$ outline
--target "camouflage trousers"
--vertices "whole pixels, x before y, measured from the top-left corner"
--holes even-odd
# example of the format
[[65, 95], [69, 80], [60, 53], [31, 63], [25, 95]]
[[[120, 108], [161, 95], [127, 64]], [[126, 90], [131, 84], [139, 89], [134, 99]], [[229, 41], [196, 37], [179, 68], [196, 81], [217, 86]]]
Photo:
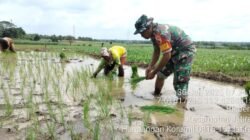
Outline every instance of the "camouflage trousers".
[[178, 55], [172, 56], [172, 57], [163, 69], [157, 73], [157, 76], [162, 79], [166, 79], [167, 77], [173, 73], [174, 74], [173, 85], [176, 92], [177, 97], [179, 98], [186, 97], [188, 94], [188, 86], [190, 78], [192, 63], [194, 55], [194, 52], [189, 51], [185, 51], [183, 52], [176, 54]]

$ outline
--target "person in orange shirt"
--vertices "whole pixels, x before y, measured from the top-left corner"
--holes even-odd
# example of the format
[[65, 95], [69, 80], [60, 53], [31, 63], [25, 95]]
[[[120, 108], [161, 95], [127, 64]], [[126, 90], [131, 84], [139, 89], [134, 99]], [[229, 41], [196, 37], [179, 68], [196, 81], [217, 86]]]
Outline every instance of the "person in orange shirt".
[[5, 38], [0, 38], [0, 51], [4, 52], [9, 49], [10, 51], [15, 53], [14, 44], [13, 40], [12, 39], [8, 37], [3, 37]]
[[126, 62], [126, 58], [127, 54], [126, 48], [125, 48], [122, 46], [114, 46], [108, 49], [105, 47], [101, 48], [101, 55], [102, 59], [98, 67], [95, 71], [92, 76], [93, 77], [95, 78], [102, 69], [104, 68], [104, 74], [107, 75], [112, 71], [116, 71], [118, 67], [118, 75], [119, 77], [123, 77], [124, 75], [124, 71], [123, 66]]

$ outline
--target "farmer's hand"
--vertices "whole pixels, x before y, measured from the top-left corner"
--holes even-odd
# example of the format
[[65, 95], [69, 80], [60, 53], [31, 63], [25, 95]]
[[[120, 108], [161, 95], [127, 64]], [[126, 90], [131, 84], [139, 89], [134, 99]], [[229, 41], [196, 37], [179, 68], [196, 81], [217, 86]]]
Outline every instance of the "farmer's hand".
[[145, 74], [146, 78], [148, 74], [152, 71], [153, 67], [149, 65], [146, 69]]
[[146, 78], [147, 80], [152, 79], [154, 78], [156, 74], [154, 70], [151, 70], [146, 76]]

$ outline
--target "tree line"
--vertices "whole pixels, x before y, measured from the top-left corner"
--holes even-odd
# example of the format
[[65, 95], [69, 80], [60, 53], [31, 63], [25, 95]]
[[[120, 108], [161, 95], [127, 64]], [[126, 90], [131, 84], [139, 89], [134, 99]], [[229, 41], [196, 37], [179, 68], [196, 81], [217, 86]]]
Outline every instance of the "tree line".
[[93, 39], [89, 37], [81, 37], [75, 38], [74, 36], [70, 35], [64, 35], [66, 36], [60, 35], [49, 35], [31, 34], [26, 34], [26, 32], [20, 27], [18, 27], [14, 24], [8, 21], [0, 21], [0, 37], [9, 37], [19, 39], [25, 39], [29, 40], [38, 41], [41, 39], [48, 39], [52, 41], [53, 42], [57, 42], [63, 40], [67, 40], [72, 41], [78, 39], [76, 40], [88, 41], [92, 41]]
[[[75, 38], [74, 36], [68, 35], [62, 36], [64, 35], [50, 35], [30, 34], [26, 34], [26, 32], [20, 27], [18, 27], [14, 24], [8, 21], [0, 21], [0, 37], [9, 37], [19, 39], [23, 39], [27, 40], [38, 41], [42, 39], [46, 39], [52, 42], [58, 42], [64, 40], [68, 40], [70, 44], [75, 40], [88, 41], [98, 41], [103, 42], [101, 41], [119, 43], [138, 44], [151, 44], [151, 42], [147, 40], [100, 40], [94, 39], [90, 37], [81, 37]], [[248, 42], [224, 42], [204, 41], [195, 41], [194, 44], [198, 47], [215, 49], [218, 48], [241, 49], [250, 49], [250, 43]]]

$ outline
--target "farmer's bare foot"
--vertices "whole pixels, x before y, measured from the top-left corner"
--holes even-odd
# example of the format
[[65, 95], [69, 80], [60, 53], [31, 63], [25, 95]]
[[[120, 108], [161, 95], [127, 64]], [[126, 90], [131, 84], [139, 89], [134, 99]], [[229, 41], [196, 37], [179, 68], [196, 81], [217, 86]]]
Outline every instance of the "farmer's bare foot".
[[155, 90], [153, 94], [155, 96], [161, 96], [162, 94], [161, 95], [161, 90], [157, 88], [155, 88]]
[[162, 95], [162, 93], [155, 93], [154, 91], [153, 96], [158, 97]]

